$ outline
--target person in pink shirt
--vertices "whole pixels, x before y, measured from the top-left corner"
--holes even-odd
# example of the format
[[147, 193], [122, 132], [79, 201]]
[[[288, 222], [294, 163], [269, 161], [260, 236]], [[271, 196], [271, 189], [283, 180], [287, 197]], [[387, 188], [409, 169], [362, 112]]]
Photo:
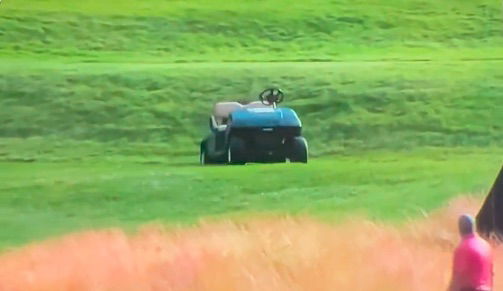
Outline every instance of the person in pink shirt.
[[482, 238], [475, 233], [475, 223], [474, 218], [469, 215], [460, 215], [458, 222], [459, 230], [461, 237], [461, 241], [456, 249], [454, 254], [452, 276], [451, 282], [449, 287], [449, 291], [491, 291], [493, 286], [493, 262], [491, 246]]

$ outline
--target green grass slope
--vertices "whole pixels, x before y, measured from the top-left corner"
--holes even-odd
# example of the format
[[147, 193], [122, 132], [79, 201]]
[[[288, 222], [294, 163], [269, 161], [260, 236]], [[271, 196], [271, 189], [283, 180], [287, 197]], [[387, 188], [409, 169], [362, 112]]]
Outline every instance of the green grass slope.
[[501, 146], [503, 142], [503, 129], [500, 121], [503, 113], [502, 83], [503, 73], [499, 66], [484, 62], [455, 62], [451, 63], [369, 63], [331, 64], [269, 64], [141, 65], [94, 64], [90, 65], [16, 64], [12, 66], [0, 65], [0, 136], [5, 139], [0, 145], [0, 155], [5, 159], [14, 159], [21, 155], [19, 146], [14, 146], [17, 138], [30, 138], [23, 143], [33, 143], [35, 150], [40, 151], [39, 140], [49, 143], [48, 150], [58, 146], [49, 141], [65, 141], [111, 143], [108, 147], [122, 148], [136, 144], [157, 144], [165, 149], [158, 154], [165, 155], [167, 151], [177, 151], [196, 156], [200, 139], [208, 133], [208, 119], [213, 103], [220, 100], [255, 99], [257, 92], [270, 85], [280, 85], [288, 94], [285, 104], [295, 109], [303, 120], [305, 134], [311, 143], [313, 154], [337, 153], [356, 150], [383, 149], [401, 150], [424, 146]]
[[326, 0], [292, 1], [281, 0], [253, 1], [194, 0], [190, 1], [137, 1], [127, 0], [121, 1], [5, 0], [0, 7], [0, 56], [45, 58], [52, 57], [92, 62], [100, 61], [129, 62], [214, 61], [339, 60], [352, 59], [416, 59], [443, 58], [458, 59], [501, 58], [501, 49], [503, 42], [501, 36], [501, 3], [489, 0], [470, 1], [448, 0], [443, 1], [425, 0], [384, 0], [362, 1], [345, 0], [331, 1]]
[[[49, 150], [67, 147], [74, 142], [113, 142], [116, 148], [128, 147], [133, 143], [166, 145], [170, 152], [195, 154], [199, 140], [207, 133], [207, 120], [213, 101], [243, 99], [254, 100], [257, 93], [265, 87], [276, 85], [288, 91], [287, 104], [298, 111], [305, 123], [305, 134], [311, 142], [314, 154], [378, 148], [407, 149], [418, 146], [475, 146], [500, 145], [503, 141], [501, 123], [497, 121], [503, 112], [501, 56], [502, 47], [500, 6], [493, 1], [417, 1], [338, 1], [316, 0], [292, 3], [284, 0], [254, 1], [116, 1], [7, 0], [2, 2], [0, 11], [0, 157], [9, 160], [41, 157], [40, 147]], [[301, 60], [348, 61], [353, 62], [283, 62]], [[20, 148], [18, 138], [29, 138]], [[90, 146], [84, 145], [78, 155]], [[180, 65], [172, 62], [193, 62]]]

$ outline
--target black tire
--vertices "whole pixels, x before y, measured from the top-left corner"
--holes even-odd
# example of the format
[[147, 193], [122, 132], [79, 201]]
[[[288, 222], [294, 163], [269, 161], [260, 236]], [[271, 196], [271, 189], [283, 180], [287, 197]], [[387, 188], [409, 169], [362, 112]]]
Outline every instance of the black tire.
[[201, 148], [200, 155], [200, 164], [203, 165], [212, 164], [209, 161], [209, 160], [206, 154], [206, 150], [203, 148]]
[[205, 143], [202, 143], [200, 149], [200, 163], [201, 165], [205, 165], [218, 164], [217, 161], [214, 160], [209, 157], [208, 157]]
[[210, 164], [210, 162], [207, 156], [205, 146], [203, 145], [201, 145], [200, 152], [200, 163], [201, 165], [205, 165]]
[[229, 143], [229, 145], [227, 153], [227, 161], [229, 164], [238, 165], [242, 165], [246, 164], [247, 159], [246, 154], [245, 142], [240, 138], [236, 137], [231, 137]]
[[288, 143], [288, 157], [290, 161], [290, 162], [297, 163], [307, 163], [308, 161], [308, 145], [306, 139], [303, 137], [299, 136], [297, 137], [293, 137]]

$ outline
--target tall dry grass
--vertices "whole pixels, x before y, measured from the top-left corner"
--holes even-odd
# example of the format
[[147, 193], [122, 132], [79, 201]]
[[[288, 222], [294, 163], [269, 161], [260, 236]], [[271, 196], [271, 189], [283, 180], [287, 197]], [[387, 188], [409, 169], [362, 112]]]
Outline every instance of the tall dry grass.
[[[362, 219], [356, 219], [335, 225], [330, 225], [307, 218], [280, 217], [254, 219], [250, 221], [206, 223], [194, 228], [181, 230], [166, 230], [161, 227], [149, 226], [130, 237], [120, 230], [90, 231], [32, 245], [0, 255], [0, 291], [7, 291], [114, 290], [121, 291], [202, 290], [369, 290], [444, 290], [449, 279], [451, 254], [457, 240], [455, 225], [458, 213], [467, 212], [474, 213], [481, 202], [468, 198], [455, 200], [449, 207], [422, 219], [408, 222], [400, 226], [394, 226], [379, 224]], [[496, 249], [496, 272], [500, 269], [503, 254]], [[503, 288], [503, 277], [496, 277], [496, 289]]]

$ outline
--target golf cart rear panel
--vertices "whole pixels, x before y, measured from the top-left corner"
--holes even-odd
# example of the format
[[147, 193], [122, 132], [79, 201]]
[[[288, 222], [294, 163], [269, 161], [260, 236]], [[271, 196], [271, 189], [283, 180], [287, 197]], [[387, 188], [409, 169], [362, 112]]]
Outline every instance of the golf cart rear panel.
[[289, 108], [250, 108], [236, 111], [231, 114], [231, 124], [232, 128], [252, 128], [275, 127], [296, 127], [301, 128], [302, 124], [295, 111]]
[[301, 122], [296, 113], [292, 109], [286, 108], [254, 108], [236, 111], [231, 114], [229, 135], [235, 137], [240, 138], [243, 142], [244, 149], [253, 161], [283, 161], [287, 145], [284, 143], [289, 139], [301, 135]]
[[241, 138], [241, 139], [245, 140], [247, 144], [254, 147], [258, 149], [270, 150], [276, 148], [282, 144], [283, 144], [285, 139], [301, 135], [301, 127], [275, 127], [253, 128], [249, 128], [243, 127], [241, 128], [231, 128], [230, 135]]

